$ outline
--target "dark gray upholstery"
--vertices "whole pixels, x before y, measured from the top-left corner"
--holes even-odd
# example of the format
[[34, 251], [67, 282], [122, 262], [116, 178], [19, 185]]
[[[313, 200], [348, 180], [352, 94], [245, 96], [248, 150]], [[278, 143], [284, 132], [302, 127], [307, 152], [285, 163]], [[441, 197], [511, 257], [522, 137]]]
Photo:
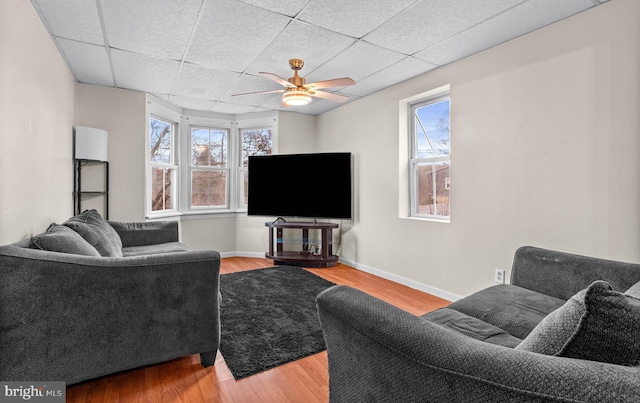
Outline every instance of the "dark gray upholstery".
[[527, 246], [517, 249], [515, 256], [511, 276], [511, 284], [525, 288], [562, 299], [567, 300], [581, 290], [585, 289], [596, 280], [604, 280], [610, 283], [614, 290], [623, 292], [636, 283], [640, 281], [640, 264], [628, 263], [558, 252], [534, 247]]
[[153, 245], [174, 242], [179, 238], [179, 229], [177, 221], [164, 221], [152, 222], [136, 223], [112, 221], [106, 221], [113, 227], [120, 237], [123, 248], [129, 247]]
[[147, 245], [143, 245], [124, 247], [122, 249], [124, 257], [152, 255], [157, 254], [167, 253], [184, 252], [189, 250], [186, 245], [180, 242], [166, 242], [168, 243], [163, 243]]
[[551, 312], [563, 305], [566, 301], [523, 288], [507, 284], [501, 284], [482, 290], [451, 304], [448, 308], [455, 310], [493, 325], [520, 339], [525, 338], [541, 320]]
[[522, 340], [512, 335], [506, 331], [484, 321], [464, 314], [453, 309], [443, 308], [428, 313], [422, 316], [423, 318], [447, 328], [475, 339], [494, 344], [513, 348], [520, 344]]
[[640, 299], [612, 290], [610, 285], [603, 281], [596, 281], [586, 289], [579, 292], [567, 301], [562, 307], [546, 317], [540, 323], [521, 344], [515, 347], [520, 350], [564, 357], [578, 358], [629, 366], [640, 365]]
[[116, 231], [107, 223], [95, 209], [91, 210], [87, 210], [80, 214], [72, 217], [63, 224], [77, 232], [80, 235], [99, 252], [102, 257], [122, 257], [122, 243], [120, 238]]
[[[595, 273], [606, 273], [612, 283], [626, 291], [635, 281], [625, 279], [640, 277], [640, 265], [603, 261], [604, 268], [598, 268], [599, 259], [579, 257], [579, 261], [586, 264], [583, 271], [572, 255], [528, 247], [518, 249], [514, 263], [517, 284], [489, 288], [455, 303], [446, 308], [418, 317], [410, 314], [367, 294], [346, 286], [335, 286], [319, 294], [317, 303], [328, 352], [331, 402], [494, 402], [499, 401], [522, 402], [630, 402], [640, 401], [640, 368], [582, 359], [566, 358], [523, 351], [513, 348], [518, 336], [530, 333], [536, 317], [540, 320], [566, 302], [557, 296], [565, 295], [564, 288], [586, 283], [585, 288], [591, 283], [571, 276], [593, 278]], [[523, 270], [540, 270], [544, 273], [556, 272], [565, 282], [548, 281], [550, 277], [532, 273], [524, 275]], [[546, 267], [538, 259], [543, 256], [553, 268]], [[567, 273], [563, 273], [561, 262], [567, 263]], [[539, 290], [550, 290], [546, 295]]]
[[[92, 257], [26, 248], [25, 241], [0, 247], [0, 379], [7, 381], [42, 380], [65, 381], [69, 384], [121, 371], [201, 352], [202, 365], [212, 365], [219, 345], [220, 332], [219, 309], [219, 253], [214, 251], [188, 251], [178, 240], [174, 224], [168, 226], [167, 233], [161, 234], [157, 223], [152, 223], [149, 239], [168, 240], [171, 248], [181, 245], [179, 253], [165, 253], [126, 257]], [[132, 225], [130, 230], [140, 232], [124, 239], [144, 239], [147, 223]], [[162, 247], [156, 243], [149, 248], [157, 249]]]
[[76, 232], [70, 228], [53, 223], [49, 227], [44, 233], [34, 236], [30, 239], [29, 247], [35, 249], [81, 255], [86, 256], [100, 256], [97, 250]]

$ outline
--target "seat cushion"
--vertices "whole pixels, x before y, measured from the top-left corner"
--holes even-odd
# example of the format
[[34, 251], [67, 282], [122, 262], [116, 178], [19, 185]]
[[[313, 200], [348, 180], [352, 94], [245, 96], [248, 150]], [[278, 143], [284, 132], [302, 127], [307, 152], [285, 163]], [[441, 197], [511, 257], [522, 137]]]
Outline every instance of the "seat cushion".
[[53, 223], [49, 227], [44, 233], [34, 236], [30, 239], [29, 247], [33, 249], [39, 249], [49, 251], [80, 255], [97, 257], [101, 256], [95, 248], [91, 245], [77, 233], [73, 230], [65, 226]]
[[150, 245], [138, 246], [124, 247], [122, 250], [124, 258], [125, 257], [151, 255], [166, 253], [183, 252], [188, 251], [188, 247], [184, 244], [179, 242], [170, 242], [166, 243]]
[[81, 236], [99, 252], [102, 257], [122, 257], [122, 243], [118, 234], [101, 216], [96, 210], [86, 210], [81, 214], [73, 217], [62, 224], [77, 232]]
[[537, 353], [604, 362], [621, 365], [632, 366], [640, 364], [640, 306], [640, 299], [615, 291], [606, 281], [596, 281], [586, 289], [577, 293], [561, 307], [546, 317], [516, 349]]
[[499, 345], [512, 348], [520, 344], [522, 340], [513, 336], [505, 331], [495, 326], [476, 318], [471, 317], [455, 310], [446, 308], [442, 308], [428, 313], [422, 316], [424, 318], [456, 332], [460, 333], [472, 338], [493, 344]]
[[448, 306], [449, 308], [493, 325], [520, 339], [524, 339], [538, 324], [544, 318], [551, 312], [563, 305], [566, 301], [520, 287], [506, 284], [500, 284], [477, 292]]

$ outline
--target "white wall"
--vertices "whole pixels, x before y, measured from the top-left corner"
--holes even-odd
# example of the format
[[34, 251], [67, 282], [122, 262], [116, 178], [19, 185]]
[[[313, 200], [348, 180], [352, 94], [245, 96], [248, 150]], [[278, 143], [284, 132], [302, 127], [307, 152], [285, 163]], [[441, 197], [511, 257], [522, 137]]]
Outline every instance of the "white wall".
[[108, 147], [109, 163], [109, 220], [138, 222], [145, 220], [145, 159], [146, 108], [147, 103], [146, 94], [142, 92], [78, 83], [76, 87], [76, 125], [92, 127], [105, 130], [109, 133]]
[[[280, 112], [278, 119], [278, 153], [283, 154], [313, 152], [318, 151], [317, 144], [318, 141], [315, 116], [289, 112]], [[274, 218], [268, 217], [238, 217], [236, 224], [236, 236], [235, 251], [241, 255], [256, 256], [262, 256], [268, 249], [268, 228], [264, 226], [266, 221], [273, 221]], [[278, 197], [275, 193], [273, 197]]]
[[30, 3], [23, 0], [1, 0], [0, 5], [0, 237], [0, 244], [10, 243], [44, 231], [51, 222], [63, 222], [73, 213], [72, 193], [73, 189], [72, 144], [72, 130], [74, 122], [74, 80], [58, 51]]
[[[320, 149], [352, 151], [356, 156], [358, 212], [352, 225], [343, 226], [342, 256], [366, 269], [374, 269], [462, 296], [492, 284], [495, 268], [510, 269], [515, 248], [526, 244], [621, 260], [640, 261], [640, 89], [639, 1], [616, 0], [551, 26], [323, 114], [318, 118], [318, 136]], [[399, 167], [404, 151], [399, 149], [399, 100], [447, 84], [451, 84], [451, 184], [451, 224], [400, 218], [400, 198]]]

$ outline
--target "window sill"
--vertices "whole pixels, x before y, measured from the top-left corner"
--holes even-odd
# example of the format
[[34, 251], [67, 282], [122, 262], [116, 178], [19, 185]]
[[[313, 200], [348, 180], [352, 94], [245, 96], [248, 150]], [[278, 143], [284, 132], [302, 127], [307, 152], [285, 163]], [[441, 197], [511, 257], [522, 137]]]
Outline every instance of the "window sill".
[[173, 220], [177, 221], [186, 220], [209, 219], [237, 217], [243, 217], [248, 215], [246, 210], [235, 210], [223, 209], [225, 210], [213, 211], [211, 210], [201, 211], [173, 212], [169, 213], [156, 214], [146, 217], [146, 221], [152, 221]]
[[444, 223], [449, 224], [450, 222], [450, 217], [442, 218], [437, 217], [417, 216], [401, 216], [398, 218], [405, 219], [415, 221], [423, 221], [431, 222]]

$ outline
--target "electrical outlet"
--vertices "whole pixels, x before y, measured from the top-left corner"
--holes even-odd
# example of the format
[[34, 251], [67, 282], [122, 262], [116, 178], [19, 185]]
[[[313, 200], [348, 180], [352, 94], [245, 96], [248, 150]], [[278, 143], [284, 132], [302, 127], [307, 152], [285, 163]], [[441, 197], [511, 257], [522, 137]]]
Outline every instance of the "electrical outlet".
[[499, 269], [495, 269], [495, 282], [497, 283], [504, 284], [505, 282], [505, 270]]

